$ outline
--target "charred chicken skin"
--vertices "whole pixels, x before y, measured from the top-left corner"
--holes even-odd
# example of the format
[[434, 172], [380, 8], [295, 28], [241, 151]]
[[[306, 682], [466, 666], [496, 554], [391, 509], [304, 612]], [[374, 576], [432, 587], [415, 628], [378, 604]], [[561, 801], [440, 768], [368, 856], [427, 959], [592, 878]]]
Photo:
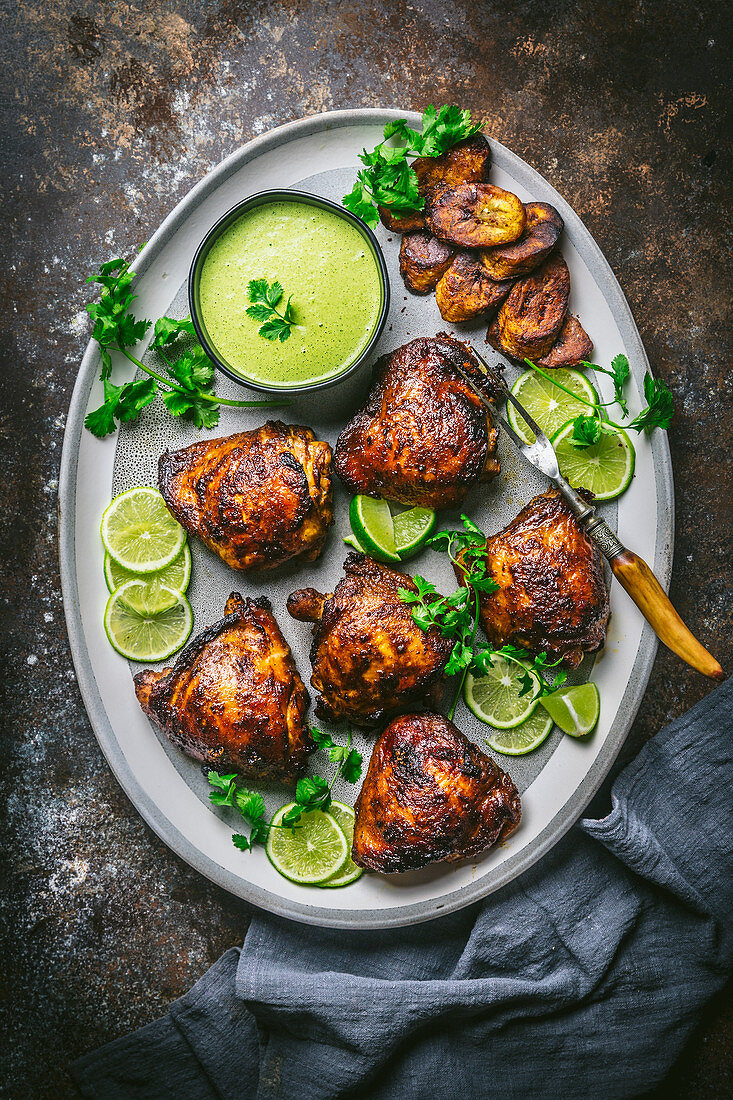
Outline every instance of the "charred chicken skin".
[[411, 578], [357, 553], [350, 553], [344, 564], [345, 575], [333, 594], [323, 595], [311, 588], [292, 593], [287, 602], [288, 611], [294, 618], [315, 623], [311, 655], [313, 670], [311, 683], [320, 693], [315, 709], [316, 716], [337, 722], [344, 719], [360, 726], [373, 726], [386, 715], [425, 700], [429, 705], [438, 706], [442, 695], [444, 670], [453, 644], [434, 627], [425, 632], [413, 622], [409, 606], [397, 595], [400, 588], [418, 591]]
[[272, 569], [295, 557], [311, 562], [319, 555], [333, 520], [330, 446], [317, 440], [310, 428], [269, 421], [259, 428], [217, 439], [201, 441], [174, 452], [166, 451], [159, 459], [159, 488], [171, 512], [186, 530], [198, 536], [231, 567], [242, 571]]
[[186, 754], [220, 772], [231, 770], [254, 779], [272, 779], [291, 784], [303, 772], [308, 754], [315, 748], [304, 719], [309, 697], [266, 598], [244, 600], [238, 593], [232, 593], [226, 604], [225, 617], [205, 630], [182, 650], [173, 667], [160, 672], [145, 670], [134, 677], [136, 695], [146, 715]]
[[490, 415], [456, 369], [461, 366], [491, 400], [497, 397], [496, 385], [481, 371], [473, 354], [463, 343], [443, 333], [433, 338], [417, 338], [381, 359], [375, 367], [373, 384], [366, 402], [342, 431], [335, 446], [334, 469], [350, 491], [406, 503], [441, 508], [459, 504], [474, 485], [497, 474], [500, 468], [496, 453], [497, 432]]
[[[535, 654], [545, 652], [553, 659], [561, 659], [569, 668], [577, 667], [585, 654], [603, 647], [609, 614], [609, 601], [600, 551], [576, 520], [557, 489], [552, 489], [532, 499], [505, 528], [487, 540], [485, 552], [488, 574], [500, 586], [497, 592], [481, 597], [480, 618], [490, 643], [497, 648], [509, 643]], [[460, 581], [463, 575], [455, 569]]]
[[519, 796], [513, 781], [443, 716], [432, 714], [411, 714], [393, 719], [376, 742], [364, 782], [357, 800], [352, 859], [360, 866], [383, 873], [406, 872], [438, 861], [452, 861], [476, 856], [495, 843], [508, 837], [520, 824], [521, 808]]

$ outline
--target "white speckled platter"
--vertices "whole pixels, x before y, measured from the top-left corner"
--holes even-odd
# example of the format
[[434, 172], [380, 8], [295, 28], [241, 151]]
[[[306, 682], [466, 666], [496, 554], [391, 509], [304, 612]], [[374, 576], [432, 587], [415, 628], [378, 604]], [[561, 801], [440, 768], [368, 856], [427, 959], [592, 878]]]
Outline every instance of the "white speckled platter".
[[[591, 670], [603, 698], [598, 730], [583, 743], [554, 732], [539, 750], [524, 758], [496, 757], [521, 789], [523, 824], [507, 842], [474, 862], [436, 866], [402, 876], [368, 875], [338, 892], [296, 886], [275, 873], [261, 849], [243, 855], [229, 841], [235, 823], [210, 806], [202, 771], [150, 725], [137, 704], [131, 677], [136, 670], [108, 645], [101, 622], [106, 596], [98, 521], [113, 494], [133, 485], [154, 484], [158, 454], [169, 445], [181, 446], [200, 437], [193, 427], [169, 420], [155, 402], [135, 424], [100, 442], [83, 429], [84, 414], [100, 402], [98, 350], [90, 344], [82, 363], [72, 401], [65, 438], [60, 492], [61, 566], [65, 608], [77, 674], [91, 722], [111, 768], [145, 820], [176, 853], [221, 886], [259, 906], [299, 921], [341, 927], [386, 927], [424, 921], [467, 905], [509, 882], [548, 851], [581, 814], [617, 755], [643, 696], [656, 649], [656, 638], [621, 589], [614, 584], [611, 591], [612, 616], [605, 651], [576, 674], [584, 680]], [[420, 118], [396, 111], [363, 110], [328, 113], [284, 126], [246, 145], [210, 173], [167, 218], [136, 261], [139, 317], [187, 313], [185, 285], [191, 259], [204, 233], [232, 205], [254, 192], [270, 187], [295, 187], [338, 200], [351, 186], [360, 150], [378, 143], [386, 121], [397, 117]], [[594, 361], [604, 364], [622, 350], [631, 362], [630, 408], [641, 408], [641, 382], [648, 363], [629, 307], [607, 262], [580, 220], [546, 181], [504, 147], [493, 141], [492, 181], [528, 199], [552, 202], [566, 220], [562, 251], [572, 273], [571, 310], [578, 314], [595, 343]], [[347, 494], [336, 486], [336, 522], [319, 562], [287, 569], [276, 576], [236, 574], [192, 538], [194, 564], [191, 591], [196, 633], [220, 617], [229, 591], [268, 595], [305, 681], [309, 679], [310, 626], [291, 620], [284, 609], [288, 592], [307, 583], [329, 592], [336, 586], [346, 552], [341, 538], [348, 532]], [[670, 577], [673, 530], [673, 497], [670, 457], [663, 432], [636, 440], [636, 474], [630, 490], [603, 513], [626, 543], [648, 560], [665, 585]], [[334, 388], [296, 399], [289, 408], [270, 411], [224, 409], [215, 436], [252, 427], [270, 417], [307, 424], [331, 443], [367, 390], [368, 366]], [[451, 326], [441, 320], [433, 297], [415, 298], [405, 291], [397, 269], [399, 236], [377, 229], [393, 288], [391, 313], [375, 357], [415, 336], [451, 330], [498, 358], [484, 342], [486, 324]], [[463, 508], [489, 533], [497, 531], [545, 484], [501, 442], [502, 475], [487, 487], [470, 495]], [[426, 550], [405, 567], [430, 577], [446, 592], [455, 586], [444, 556]], [[455, 719], [460, 728], [484, 748], [485, 729], [461, 703]], [[246, 396], [247, 391], [220, 377], [216, 389], [224, 397]], [[263, 792], [272, 811], [287, 798], [273, 787]], [[600, 375], [595, 383], [607, 400], [612, 395], [609, 380]], [[353, 803], [357, 790], [344, 784], [336, 794]], [[123, 361], [115, 367], [115, 380], [133, 376]], [[356, 739], [368, 760], [373, 738]], [[444, 512], [442, 522], [451, 526], [456, 516]]]

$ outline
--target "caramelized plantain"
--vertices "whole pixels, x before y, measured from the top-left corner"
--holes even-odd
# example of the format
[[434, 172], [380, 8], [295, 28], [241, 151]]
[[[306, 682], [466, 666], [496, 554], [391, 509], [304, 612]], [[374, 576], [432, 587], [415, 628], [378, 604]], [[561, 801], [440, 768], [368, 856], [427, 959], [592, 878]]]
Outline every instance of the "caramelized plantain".
[[449, 246], [438, 240], [428, 232], [423, 230], [403, 235], [400, 250], [400, 272], [407, 288], [415, 294], [428, 294], [435, 286], [438, 281], [451, 264], [455, 251]]
[[511, 244], [490, 249], [481, 252], [481, 261], [489, 277], [497, 281], [517, 277], [531, 272], [545, 260], [555, 246], [564, 228], [563, 220], [555, 208], [548, 204], [540, 202], [532, 202], [524, 205], [526, 220], [525, 230], [520, 239]]
[[378, 211], [381, 222], [388, 230], [399, 233], [407, 233], [425, 228], [425, 220], [422, 211], [406, 211], [400, 215], [393, 213], [389, 207], [379, 206]]
[[[464, 182], [479, 182], [488, 178], [491, 161], [490, 145], [482, 134], [476, 134], [459, 143], [439, 157], [423, 157], [415, 159], [412, 165], [418, 179], [418, 189], [421, 196], [427, 199], [436, 187], [446, 185], [452, 187]], [[392, 212], [389, 207], [379, 206], [378, 211], [383, 225], [393, 232], [406, 233], [424, 228], [425, 220], [421, 211], [407, 212], [400, 216]]]
[[475, 253], [465, 251], [459, 253], [438, 282], [436, 288], [436, 299], [441, 315], [446, 320], [453, 323], [466, 321], [492, 310], [496, 310], [509, 293], [513, 284], [512, 280], [497, 282], [489, 278]]
[[428, 228], [440, 239], [464, 248], [487, 248], [508, 243], [518, 239], [524, 230], [526, 219], [524, 207], [521, 201], [516, 195], [488, 183], [473, 182], [460, 184], [455, 187], [443, 186], [434, 191], [426, 204], [425, 218]]
[[482, 182], [488, 179], [491, 162], [490, 146], [486, 138], [481, 134], [476, 134], [460, 142], [441, 156], [416, 158], [412, 166], [417, 175], [420, 194], [426, 198], [439, 186], [455, 187], [459, 184], [469, 182]]
[[488, 331], [487, 339], [494, 348], [510, 357], [521, 360], [526, 357], [535, 360], [547, 354], [557, 338], [566, 314], [570, 289], [570, 275], [566, 264], [561, 255], [554, 253], [534, 273], [517, 281]]
[[588, 361], [593, 351], [593, 343], [576, 316], [568, 314], [565, 318], [557, 338], [547, 355], [535, 360], [540, 367], [551, 369], [576, 367], [581, 361]]

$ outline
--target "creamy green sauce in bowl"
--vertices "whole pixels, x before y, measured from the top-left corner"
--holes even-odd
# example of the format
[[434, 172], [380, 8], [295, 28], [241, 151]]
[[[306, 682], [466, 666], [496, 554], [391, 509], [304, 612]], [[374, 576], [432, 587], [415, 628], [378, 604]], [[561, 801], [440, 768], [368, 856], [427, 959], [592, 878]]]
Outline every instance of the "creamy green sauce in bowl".
[[[204, 242], [192, 268], [190, 295], [192, 312], [204, 344], [217, 363], [240, 380], [268, 390], [299, 390], [335, 381], [357, 363], [376, 340], [384, 322], [388, 297], [387, 279], [378, 245], [366, 228], [334, 204], [277, 191], [271, 199], [261, 196], [225, 217]], [[286, 341], [265, 339], [259, 332], [262, 322], [248, 316], [250, 280], [278, 281], [284, 289], [281, 311], [290, 296], [294, 323]]]

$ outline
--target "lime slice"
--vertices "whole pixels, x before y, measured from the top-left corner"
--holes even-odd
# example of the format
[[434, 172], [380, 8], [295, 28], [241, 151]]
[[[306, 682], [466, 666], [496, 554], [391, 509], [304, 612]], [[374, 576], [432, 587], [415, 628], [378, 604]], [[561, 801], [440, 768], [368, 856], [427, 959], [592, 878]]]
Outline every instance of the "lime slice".
[[[355, 815], [352, 807], [338, 801], [332, 801], [328, 812], [334, 818], [346, 837], [348, 848], [350, 853], [353, 842]], [[364, 870], [355, 864], [349, 855], [338, 873], [319, 885], [323, 888], [334, 888], [344, 886], [349, 884], [362, 876]]]
[[600, 710], [600, 697], [596, 684], [589, 682], [581, 685], [565, 687], [543, 697], [540, 701], [543, 707], [558, 726], [566, 733], [575, 737], [582, 737], [592, 732], [598, 721]]
[[601, 436], [598, 442], [587, 447], [577, 448], [572, 445], [573, 424], [571, 420], [557, 432], [552, 440], [558, 459], [560, 470], [574, 488], [582, 487], [594, 493], [596, 501], [613, 500], [627, 489], [633, 477], [635, 465], [635, 451], [632, 442], [623, 430], [604, 424]]
[[545, 741], [553, 727], [553, 720], [543, 709], [538, 707], [532, 715], [518, 726], [505, 730], [497, 730], [486, 742], [491, 748], [500, 753], [517, 756], [526, 754], [534, 750]]
[[396, 551], [393, 519], [388, 503], [383, 500], [363, 495], [357, 495], [351, 501], [349, 515], [352, 530], [365, 552], [377, 560], [387, 562], [397, 562], [401, 560]]
[[[179, 650], [185, 643], [191, 632], [193, 624], [193, 613], [187, 598], [180, 593], [169, 589], [169, 594], [175, 598], [175, 603], [162, 613], [146, 614], [131, 608], [130, 602], [142, 607], [146, 586], [144, 581], [129, 581], [124, 584], [109, 597], [104, 614], [104, 626], [110, 643], [123, 656], [135, 661], [152, 663], [165, 659]], [[134, 585], [139, 590], [134, 593], [130, 591]]]
[[[182, 551], [174, 561], [159, 572], [152, 574], [138, 574], [119, 566], [109, 554], [105, 553], [104, 569], [107, 586], [111, 593], [130, 580], [144, 580], [152, 593], [144, 598], [147, 606], [154, 610], [161, 611], [174, 604], [165, 601], [171, 598], [160, 590], [164, 587], [179, 592], [185, 592], [189, 585], [191, 570], [191, 554], [187, 542]], [[160, 594], [157, 608], [153, 595], [154, 590]]]
[[157, 490], [147, 487], [141, 487], [126, 491], [116, 497], [107, 508], [102, 518], [101, 535], [105, 548], [112, 558], [124, 568], [136, 573], [158, 572], [168, 565], [179, 555], [186, 539], [185, 531], [170, 514], [161, 495]]
[[[531, 369], [518, 378], [510, 391], [549, 438], [570, 419], [592, 411], [586, 403], [575, 399]], [[552, 377], [559, 383], [595, 405], [599, 400], [597, 391], [584, 375], [573, 369], [557, 369], [552, 371]], [[533, 443], [536, 437], [510, 402], [507, 402], [507, 414], [510, 425], [525, 443]]]
[[[349, 848], [346, 837], [333, 816], [320, 810], [315, 810], [302, 814], [294, 828], [270, 828], [265, 851], [276, 870], [291, 881], [307, 885], [319, 884], [339, 873], [349, 857]], [[280, 826], [284, 813], [296, 804], [291, 803], [278, 810], [271, 822], [272, 826]]]
[[[521, 662], [507, 659], [500, 655], [492, 655], [489, 672], [479, 678], [467, 673], [464, 688], [464, 698], [470, 710], [482, 721], [498, 729], [509, 729], [519, 725], [532, 715], [537, 705], [537, 696], [540, 686], [537, 675]], [[528, 672], [533, 682], [533, 689], [521, 695], [523, 672]]]
[[399, 512], [393, 516], [394, 540], [397, 553], [401, 559], [405, 560], [417, 553], [427, 540], [435, 526], [436, 520], [435, 510], [419, 506]]

